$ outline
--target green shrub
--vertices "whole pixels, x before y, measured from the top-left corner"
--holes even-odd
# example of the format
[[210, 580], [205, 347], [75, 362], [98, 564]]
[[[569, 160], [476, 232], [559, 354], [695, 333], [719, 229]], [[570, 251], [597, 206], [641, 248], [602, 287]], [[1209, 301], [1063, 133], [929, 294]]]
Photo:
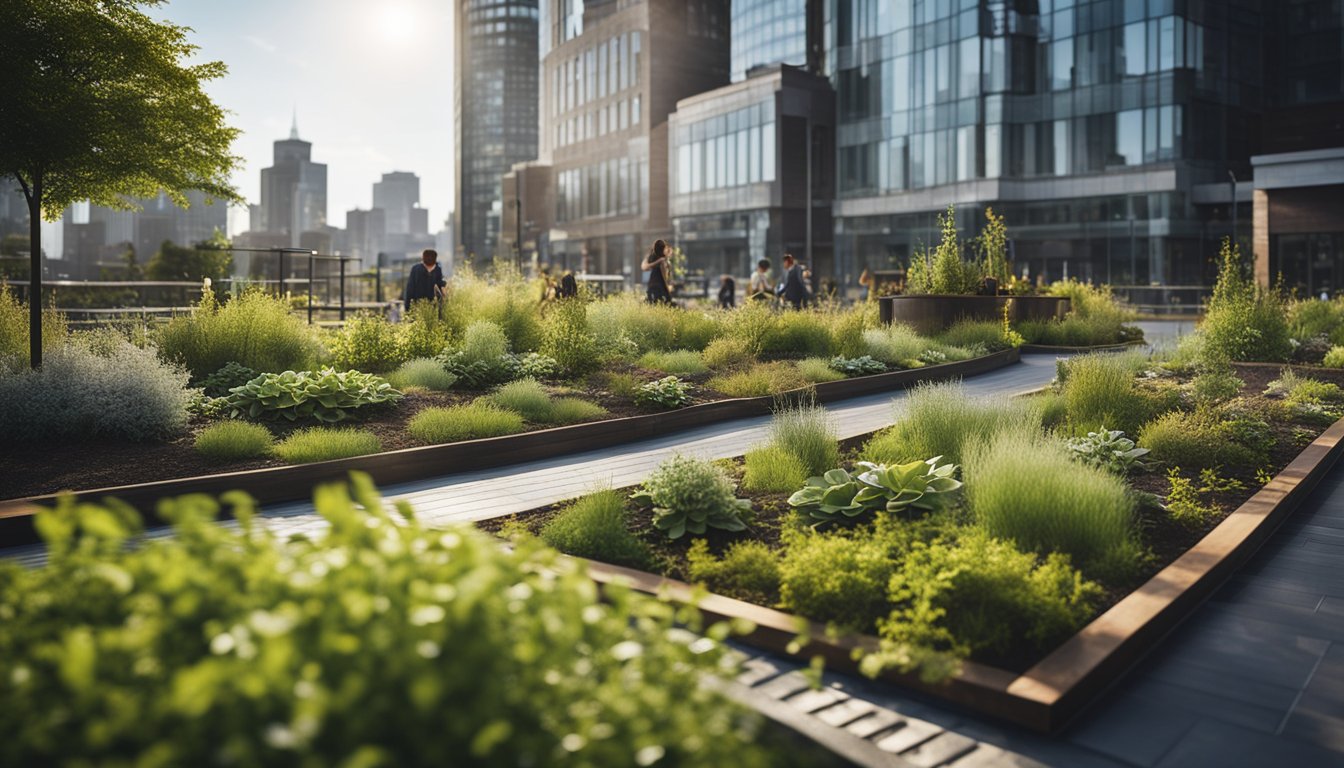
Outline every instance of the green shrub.
[[742, 485], [749, 490], [775, 492], [791, 492], [802, 486], [806, 481], [809, 475], [797, 456], [775, 445], [767, 445], [749, 450], [745, 455], [745, 467]]
[[[763, 302], [747, 302], [728, 314], [724, 327], [725, 337], [734, 339], [740, 343], [752, 357], [758, 356], [763, 351], [766, 340], [774, 331], [779, 315]], [[707, 354], [706, 360], [713, 368], [715, 365]]]
[[1171, 465], [1177, 465], [1195, 470], [1222, 466], [1247, 468], [1258, 466], [1268, 459], [1267, 442], [1272, 445], [1272, 436], [1267, 436], [1268, 426], [1251, 418], [1224, 422], [1217, 412], [1210, 409], [1202, 409], [1194, 413], [1172, 411], [1162, 415], [1145, 425], [1139, 433], [1138, 444], [1150, 450], [1153, 458]]
[[1229, 371], [1218, 370], [1200, 373], [1190, 382], [1190, 389], [1197, 405], [1217, 405], [1232, 399], [1236, 397], [1244, 387], [1244, 382]]
[[748, 369], [714, 377], [704, 385], [731, 397], [757, 397], [781, 393], [806, 386], [807, 382], [795, 366], [785, 361], [777, 361], [768, 363], [758, 363]]
[[476, 322], [490, 322], [502, 331], [512, 349], [521, 352], [537, 350], [541, 337], [540, 322], [536, 308], [537, 287], [523, 280], [512, 265], [497, 265], [494, 281], [484, 279], [465, 266], [458, 266], [444, 301], [442, 311], [445, 324], [453, 336], [461, 336], [469, 326]]
[[1168, 515], [1177, 523], [1188, 528], [1197, 529], [1207, 524], [1217, 517], [1219, 510], [1202, 500], [1193, 480], [1181, 476], [1180, 467], [1171, 467], [1167, 473], [1169, 490], [1165, 506]]
[[1013, 345], [1009, 339], [1005, 337], [1005, 331], [1003, 323], [996, 321], [984, 321], [962, 320], [957, 322], [937, 337], [938, 342], [944, 345], [967, 348], [979, 348], [989, 352], [1006, 349]]
[[646, 570], [652, 564], [652, 554], [648, 546], [627, 529], [625, 501], [621, 494], [612, 490], [602, 490], [573, 501], [560, 510], [540, 531], [540, 538], [548, 544], [565, 553], [594, 560]]
[[551, 423], [558, 424], [568, 424], [593, 419], [608, 413], [604, 408], [596, 404], [574, 397], [561, 397], [552, 399]]
[[721, 333], [721, 315], [714, 313], [687, 311], [679, 311], [674, 314], [675, 344], [683, 349], [695, 351], [702, 350]]
[[1292, 353], [1286, 310], [1279, 296], [1256, 285], [1245, 273], [1239, 250], [1225, 239], [1220, 252], [1220, 271], [1200, 329], [1205, 337], [1205, 349], [1219, 359], [1238, 361], [1287, 361]]
[[207, 427], [196, 436], [194, 446], [196, 451], [203, 456], [214, 461], [236, 461], [263, 457], [269, 453], [274, 443], [273, 436], [264, 426], [242, 422], [231, 421], [215, 424]]
[[1071, 279], [1052, 284], [1049, 289], [1049, 295], [1070, 298], [1070, 311], [1063, 321], [1030, 321], [1019, 324], [1017, 329], [1028, 342], [1041, 344], [1063, 346], [1093, 346], [1118, 343], [1135, 339], [1136, 330], [1125, 325], [1136, 319], [1133, 311], [1118, 301], [1107, 286], [1096, 286]]
[[897, 464], [939, 456], [952, 463], [961, 463], [970, 445], [986, 442], [1001, 431], [1037, 430], [1041, 422], [1041, 406], [1034, 402], [970, 397], [959, 382], [933, 384], [921, 384], [909, 392], [903, 413], [898, 411], [896, 424], [872, 437], [861, 452], [865, 459], [878, 463]]
[[343, 370], [356, 370], [373, 373], [383, 373], [395, 368], [406, 359], [402, 354], [398, 328], [380, 314], [361, 312], [346, 321], [343, 327], [334, 332], [328, 342], [333, 365]]
[[273, 451], [277, 458], [289, 463], [298, 464], [361, 456], [381, 451], [381, 442], [373, 432], [347, 427], [312, 427], [293, 432], [275, 445]]
[[907, 275], [907, 294], [973, 294], [979, 287], [982, 276], [979, 266], [965, 260], [963, 247], [956, 225], [954, 208], [950, 205], [947, 212], [938, 216], [941, 233], [940, 243], [932, 250], [922, 249], [912, 255]]
[[1064, 381], [1064, 392], [1069, 422], [1075, 430], [1084, 431], [1106, 428], [1119, 429], [1132, 434], [1153, 415], [1157, 407], [1153, 400], [1138, 388], [1135, 375], [1145, 363], [1140, 353], [1094, 353], [1073, 358], [1067, 362], [1067, 377]]
[[601, 383], [612, 395], [634, 399], [639, 391], [641, 384], [640, 379], [631, 373], [604, 371], [599, 374], [598, 378]]
[[493, 365], [510, 353], [510, 344], [504, 331], [498, 324], [488, 321], [475, 321], [466, 327], [462, 335], [462, 341], [457, 350], [460, 354], [463, 363], [467, 365], [478, 364], [486, 364]]
[[837, 439], [825, 408], [813, 405], [793, 405], [775, 409], [768, 432], [771, 445], [787, 452], [797, 458], [808, 475], [820, 474], [839, 465], [839, 451]]
[[1072, 438], [1066, 443], [1076, 459], [1088, 465], [1109, 471], [1116, 475], [1125, 476], [1132, 470], [1142, 468], [1141, 458], [1149, 453], [1148, 449], [1139, 447], [1120, 430], [1103, 430], [1098, 432], [1090, 432], [1084, 437]]
[[1140, 553], [1134, 528], [1135, 504], [1123, 480], [1100, 469], [1077, 463], [1062, 443], [1019, 431], [1002, 433], [969, 451], [963, 470], [970, 508], [979, 526], [992, 536], [1013, 540], [1019, 547], [1044, 556], [1056, 551], [1069, 555], [1085, 572], [1105, 578], [1125, 579], [1139, 565]]
[[825, 358], [807, 358], [797, 362], [797, 369], [799, 374], [806, 382], [815, 384], [846, 379], [846, 374], [831, 367], [831, 361]]
[[690, 375], [704, 373], [709, 370], [702, 359], [699, 352], [684, 350], [675, 350], [666, 352], [650, 352], [643, 355], [638, 361], [637, 365], [651, 370], [680, 375]]
[[447, 407], [434, 407], [421, 410], [407, 423], [407, 431], [418, 441], [430, 444], [446, 443], [518, 433], [524, 431], [524, 418], [520, 414], [498, 408], [479, 401], [470, 404]]
[[[661, 305], [652, 305], [639, 299], [635, 294], [622, 294], [586, 304], [585, 333], [591, 334], [598, 347], [610, 349], [620, 346], [620, 339], [625, 338], [634, 346], [634, 352], [677, 349], [677, 328], [687, 313], [677, 308]], [[692, 344], [684, 344], [685, 348], [701, 348]], [[577, 323], [577, 317], [568, 322]]]
[[850, 309], [841, 311], [832, 311], [827, 314], [831, 336], [830, 348], [833, 354], [849, 358], [859, 357], [868, 354], [867, 344], [864, 335], [867, 329], [878, 324], [877, 307], [876, 302], [861, 303]]
[[1323, 366], [1329, 368], [1344, 368], [1344, 346], [1332, 346], [1325, 356], [1322, 362]]
[[875, 630], [877, 619], [888, 612], [887, 588], [895, 566], [885, 543], [870, 536], [810, 533], [789, 533], [786, 551], [779, 563], [781, 604], [785, 609], [819, 622], [832, 623], [843, 629], [868, 632]]
[[202, 379], [231, 361], [264, 373], [306, 369], [320, 356], [321, 346], [308, 325], [291, 312], [286, 301], [249, 289], [220, 306], [211, 292], [205, 292], [194, 314], [176, 316], [154, 335], [161, 357], [188, 369], [194, 379]]
[[823, 314], [813, 311], [795, 311], [783, 313], [777, 316], [776, 321], [761, 341], [761, 352], [783, 355], [808, 357], [813, 356], [827, 356], [832, 354], [830, 326]]
[[451, 329], [444, 319], [438, 302], [426, 299], [412, 302], [410, 309], [403, 315], [401, 324], [397, 326], [397, 357], [404, 361], [419, 358], [432, 358], [443, 352], [450, 339]]
[[519, 367], [516, 360], [509, 352], [509, 342], [502, 328], [491, 321], [474, 321], [464, 330], [461, 343], [458, 347], [435, 358], [448, 372], [457, 377], [457, 385], [470, 389], [483, 389], [511, 380], [516, 376]]
[[704, 534], [709, 527], [738, 532], [746, 528], [740, 516], [751, 509], [751, 501], [737, 498], [733, 481], [717, 466], [710, 462], [677, 454], [660, 464], [632, 496], [636, 504], [653, 507], [655, 527], [675, 539], [687, 533]]
[[457, 382], [457, 376], [448, 372], [441, 362], [432, 358], [415, 358], [404, 363], [388, 376], [389, 383], [399, 389], [418, 387], [433, 391], [449, 391]]
[[1292, 301], [1285, 307], [1291, 337], [1302, 342], [1323, 336], [1335, 345], [1344, 342], [1344, 300], [1323, 301], [1312, 299]]
[[[29, 306], [18, 299], [7, 285], [0, 285], [0, 369], [28, 367], [30, 363]], [[44, 309], [42, 319], [42, 342], [44, 353], [56, 349], [66, 341], [67, 327], [65, 316], [54, 309]]]
[[779, 556], [763, 543], [756, 541], [735, 542], [728, 547], [721, 558], [712, 556], [706, 539], [695, 539], [687, 553], [689, 581], [705, 585], [714, 592], [760, 604], [771, 604], [780, 589]]
[[[833, 357], [829, 363], [832, 369], [843, 374], [848, 377], [869, 375], [886, 372], [887, 365], [874, 359], [868, 355], [855, 358]], [[924, 355], [934, 350], [927, 350]]]
[[540, 352], [555, 359], [562, 370], [572, 375], [579, 375], [595, 369], [599, 363], [598, 349], [595, 338], [589, 329], [585, 305], [582, 299], [576, 297], [558, 301], [551, 307], [544, 321]]
[[351, 411], [371, 406], [397, 403], [403, 396], [381, 377], [357, 371], [338, 372], [328, 368], [317, 372], [301, 372], [287, 371], [280, 374], [266, 373], [235, 389], [224, 401], [232, 416], [253, 419], [286, 420], [292, 422], [310, 419], [326, 423], [338, 422], [349, 416]]
[[996, 663], [1021, 663], [1027, 653], [1046, 653], [1082, 627], [1091, 616], [1103, 590], [1096, 584], [1085, 580], [1064, 555], [1052, 554], [1040, 561], [1032, 554], [1017, 551], [1011, 543], [968, 530], [950, 540], [945, 538], [929, 543], [915, 541], [891, 577], [889, 597], [894, 609], [880, 622], [881, 656], [898, 657], [911, 656], [911, 648], [927, 648]]
[[1055, 391], [1047, 391], [1031, 397], [1032, 403], [1040, 409], [1042, 426], [1048, 430], [1063, 426], [1067, 420], [1067, 402], [1062, 393]]
[[233, 388], [245, 385], [260, 374], [255, 370], [234, 362], [230, 362], [224, 366], [208, 376], [200, 383], [205, 395], [218, 398], [227, 396]]
[[679, 408], [690, 404], [692, 400], [688, 386], [675, 376], [667, 376], [653, 382], [649, 382], [639, 386], [634, 397], [636, 403], [643, 406], [670, 409]]
[[102, 438], [144, 441], [159, 439], [181, 432], [187, 422], [187, 410], [191, 397], [185, 371], [159, 360], [152, 348], [142, 349], [114, 335], [102, 335], [100, 342], [86, 334], [76, 334], [66, 345], [49, 350], [40, 369], [35, 371], [22, 366], [12, 371], [0, 370], [0, 434], [7, 441], [21, 444], [73, 438], [84, 440]]
[[759, 717], [727, 701], [705, 678], [730, 673], [724, 645], [691, 642], [672, 625], [673, 611], [629, 590], [596, 590], [585, 571], [531, 540], [508, 550], [471, 528], [432, 529], [415, 521], [409, 504], [389, 511], [364, 476], [356, 476], [353, 496], [345, 486], [320, 487], [314, 505], [330, 527], [297, 537], [253, 523], [253, 508], [241, 493], [228, 495], [242, 530], [209, 524], [219, 506], [206, 496], [189, 496], [163, 503], [177, 534], [124, 546], [139, 520], [125, 506], [103, 507], [66, 500], [38, 520], [51, 557], [40, 569], [0, 564], [0, 671], [8, 713], [0, 725], [0, 763], [7, 765], [93, 765], [116, 761], [138, 765], [603, 765], [776, 765], [781, 758], [760, 746]]
[[953, 503], [962, 484], [954, 477], [957, 467], [952, 464], [938, 464], [938, 458], [892, 466], [859, 461], [853, 473], [840, 468], [828, 470], [822, 475], [809, 478], [803, 488], [790, 496], [787, 502], [814, 521], [814, 527], [831, 523], [852, 521], [881, 511], [901, 513], [925, 513], [943, 511]]
[[728, 336], [715, 339], [707, 346], [702, 354], [702, 358], [706, 365], [716, 370], [727, 370], [749, 366], [756, 361], [755, 355], [751, 349], [748, 340], [736, 337]]
[[504, 385], [483, 399], [491, 405], [520, 414], [528, 421], [539, 423], [547, 423], [552, 421], [554, 411], [550, 396], [544, 386], [532, 379], [521, 379]]
[[893, 324], [883, 328], [867, 330], [863, 335], [866, 346], [866, 353], [875, 359], [884, 363], [906, 367], [910, 367], [910, 361], [918, 359], [930, 346], [930, 341], [920, 336], [911, 327], [901, 324]]
[[515, 356], [516, 373], [520, 378], [549, 379], [557, 379], [562, 372], [558, 362], [552, 357], [535, 352], [529, 352], [522, 355]]

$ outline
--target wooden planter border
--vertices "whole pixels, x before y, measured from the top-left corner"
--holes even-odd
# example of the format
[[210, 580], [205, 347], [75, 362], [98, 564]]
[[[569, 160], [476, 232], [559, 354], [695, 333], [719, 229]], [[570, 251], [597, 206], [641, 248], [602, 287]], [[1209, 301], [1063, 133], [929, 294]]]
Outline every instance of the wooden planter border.
[[1145, 345], [1146, 341], [1133, 341], [1120, 343], [1092, 346], [1059, 346], [1024, 343], [1020, 348], [1023, 353], [1072, 354], [1084, 354], [1092, 352], [1120, 351]]
[[[881, 678], [977, 712], [1048, 734], [1059, 731], [1175, 628], [1265, 542], [1284, 519], [1296, 509], [1344, 451], [1344, 419], [1340, 419], [1310, 444], [1280, 473], [1181, 556], [1082, 629], [1030, 669], [1021, 674], [974, 662], [965, 662], [958, 674], [941, 684], [927, 684], [913, 675], [887, 671]], [[878, 639], [862, 633], [829, 638], [824, 627], [799, 616], [697, 589], [689, 584], [645, 572], [588, 560], [589, 575], [600, 584], [619, 582], [637, 590], [683, 602], [697, 601], [700, 611], [712, 620], [746, 619], [756, 627], [741, 641], [784, 656], [823, 657], [830, 668], [858, 673], [853, 651], [877, 649]], [[802, 631], [811, 639], [800, 648], [793, 646]]]
[[[139, 509], [149, 525], [162, 523], [154, 509], [159, 499], [191, 493], [215, 495], [242, 488], [263, 505], [307, 499], [316, 484], [344, 480], [351, 471], [367, 472], [378, 485], [397, 484], [455, 472], [493, 468], [648, 439], [732, 419], [768, 414], [777, 402], [811, 399], [824, 403], [907, 388], [922, 382], [950, 379], [989, 372], [1020, 361], [1020, 350], [1010, 349], [968, 360], [828, 382], [771, 396], [728, 399], [669, 411], [552, 428], [505, 436], [418, 447], [349, 458], [291, 466], [265, 468], [78, 491], [74, 494], [83, 501], [115, 497]], [[0, 547], [37, 542], [31, 518], [41, 507], [54, 505], [62, 494], [48, 494], [0, 502]]]

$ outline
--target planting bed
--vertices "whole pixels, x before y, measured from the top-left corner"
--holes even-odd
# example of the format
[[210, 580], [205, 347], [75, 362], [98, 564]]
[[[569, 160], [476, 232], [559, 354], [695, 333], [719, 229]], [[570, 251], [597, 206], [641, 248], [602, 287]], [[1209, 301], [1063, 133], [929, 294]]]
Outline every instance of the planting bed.
[[[1263, 394], [1282, 374], [1278, 368], [1238, 365], [1231, 371], [1242, 384], [1241, 395], [1218, 404], [1224, 414], [1257, 414], [1266, 417], [1263, 463], [1215, 468], [1212, 475], [1172, 470], [1178, 458], [1168, 447], [1165, 460], [1147, 455], [1148, 466], [1129, 473], [1127, 487], [1151, 500], [1134, 510], [1133, 532], [1144, 552], [1127, 572], [1092, 566], [1079, 577], [1099, 584], [1070, 630], [1035, 648], [1019, 642], [1006, 649], [973, 651], [952, 677], [932, 683], [914, 673], [935, 670], [946, 659], [911, 670], [884, 665], [881, 676], [978, 710], [1044, 731], [1059, 728], [1185, 614], [1254, 547], [1335, 460], [1344, 421], [1325, 432], [1328, 420], [1313, 411], [1303, 416], [1291, 399]], [[714, 529], [672, 540], [654, 525], [659, 514], [624, 490], [623, 526], [638, 543], [603, 561], [603, 546], [588, 550], [581, 537], [557, 537], [572, 504], [560, 504], [477, 524], [500, 535], [535, 534], [567, 552], [566, 540], [581, 542], [574, 554], [598, 559], [592, 572], [599, 581], [621, 580], [649, 592], [669, 591], [678, 599], [692, 598], [691, 582], [708, 586], [712, 593], [699, 607], [712, 615], [749, 619], [758, 625], [747, 641], [784, 653], [798, 631], [798, 615], [815, 622], [803, 644], [803, 655], [819, 655], [840, 668], [858, 669], [850, 654], [854, 649], [891, 655], [890, 631], [877, 638], [877, 620], [899, 623], [895, 609], [910, 608], [910, 592], [901, 600], [890, 594], [867, 626], [820, 626], [834, 617], [807, 613], [787, 591], [817, 580], [843, 580], [872, 564], [848, 560], [827, 575], [824, 561], [789, 556], [801, 539], [834, 537], [856, 546], [882, 536], [883, 525], [918, 525], [919, 514], [900, 513], [896, 522], [881, 523], [870, 515], [827, 527], [821, 536], [805, 531], [810, 520], [789, 504], [791, 492], [744, 489], [744, 460], [740, 458], [718, 463], [751, 507], [743, 531]], [[1135, 389], [1159, 399], [1174, 392], [1171, 413], [1211, 413], [1212, 404], [1188, 402], [1196, 378], [1185, 372], [1138, 378]], [[937, 513], [945, 516], [934, 524], [968, 539], [981, 511], [973, 496]], [[865, 455], [871, 435], [840, 442], [840, 467], [850, 467]], [[996, 606], [963, 598], [946, 609], [983, 610], [985, 621], [994, 622]], [[903, 636], [932, 640], [924, 650], [949, 651], [948, 635], [908, 632]], [[1312, 376], [1327, 384], [1344, 384], [1344, 373], [1314, 371]], [[819, 572], [799, 576], [799, 562]], [[1196, 515], [1181, 506], [1190, 502], [1204, 510]], [[1067, 397], [1067, 392], [1040, 395], [1045, 400]], [[1156, 428], [1146, 427], [1156, 444], [1161, 444]], [[917, 580], [906, 585], [917, 596], [921, 588]], [[1078, 431], [1064, 420], [1056, 428]]]

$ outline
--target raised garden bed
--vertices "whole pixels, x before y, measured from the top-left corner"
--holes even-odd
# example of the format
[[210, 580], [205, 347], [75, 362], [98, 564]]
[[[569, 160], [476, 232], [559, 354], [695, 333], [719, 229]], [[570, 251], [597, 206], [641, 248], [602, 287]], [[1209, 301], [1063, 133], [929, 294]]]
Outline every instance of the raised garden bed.
[[1054, 320], [1062, 319], [1069, 311], [1071, 303], [1069, 298], [1050, 296], [982, 296], [960, 295], [900, 295], [879, 297], [879, 317], [885, 323], [897, 322], [907, 324], [922, 334], [937, 334], [962, 321], [989, 322], [1002, 321], [1006, 307], [1012, 322]]
[[[658, 436], [733, 419], [766, 414], [782, 398], [807, 396], [823, 403], [909, 387], [921, 382], [951, 379], [983, 373], [1016, 363], [1021, 358], [1017, 349], [1011, 349], [968, 360], [840, 380], [772, 396], [721, 399], [676, 410], [641, 414], [490, 438], [435, 445], [412, 447], [363, 456], [294, 466], [253, 467], [243, 470], [76, 490], [81, 498], [92, 500], [113, 496], [133, 505], [152, 520], [157, 499], [185, 493], [220, 493], [242, 487], [262, 504], [305, 499], [315, 484], [344, 478], [350, 471], [368, 472], [380, 486], [455, 472], [474, 470], [560, 456]], [[34, 541], [30, 517], [38, 507], [54, 503], [58, 494], [48, 492], [0, 502], [0, 542], [10, 545]], [[58, 460], [45, 452], [34, 459], [33, 472]], [[168, 446], [176, 455], [185, 452], [182, 447]], [[142, 456], [132, 463], [141, 464], [153, 460]], [[82, 444], [71, 447], [76, 452], [88, 450]]]
[[[1109, 586], [1092, 619], [1068, 639], [1042, 655], [994, 665], [974, 660], [964, 662], [957, 673], [940, 683], [928, 683], [914, 675], [885, 670], [880, 677], [979, 712], [1048, 733], [1060, 729], [1173, 628], [1242, 563], [1304, 498], [1344, 451], [1344, 419], [1323, 430], [1288, 418], [1273, 424], [1274, 445], [1267, 457], [1276, 471], [1268, 483], [1253, 482], [1250, 470], [1235, 471], [1229, 478], [1245, 482], [1244, 489], [1220, 488], [1209, 493], [1216, 514], [1195, 527], [1179, 526], [1152, 509], [1142, 512], [1141, 527], [1153, 558], [1125, 588]], [[652, 527], [648, 511], [629, 504], [629, 528], [653, 551], [656, 573], [596, 562], [590, 563], [590, 574], [601, 583], [619, 581], [642, 591], [688, 601], [696, 599], [701, 610], [713, 617], [748, 620], [755, 625], [745, 641], [772, 652], [823, 657], [834, 668], [858, 672], [854, 651], [873, 652], [881, 641], [865, 632], [836, 635], [820, 625], [774, 607], [715, 593], [698, 599], [704, 589], [687, 584], [687, 542], [669, 540]], [[783, 493], [742, 492], [756, 511], [747, 533], [734, 534], [711, 530], [706, 538], [716, 554], [745, 538], [775, 548], [792, 513]], [[559, 514], [560, 504], [480, 524], [491, 531], [509, 531], [524, 528], [537, 533]], [[1253, 405], [1275, 373], [1258, 366], [1237, 367]], [[1131, 478], [1137, 490], [1158, 491], [1166, 474], [1148, 470]], [[843, 443], [842, 450], [853, 451], [863, 439]], [[740, 478], [740, 459], [731, 472]]]

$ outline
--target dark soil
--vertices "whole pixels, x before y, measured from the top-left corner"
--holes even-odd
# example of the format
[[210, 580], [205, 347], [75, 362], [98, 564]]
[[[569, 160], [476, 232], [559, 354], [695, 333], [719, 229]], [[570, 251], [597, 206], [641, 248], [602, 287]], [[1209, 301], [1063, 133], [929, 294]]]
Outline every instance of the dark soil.
[[[1254, 468], [1220, 470], [1220, 477], [1241, 482], [1242, 489], [1202, 494], [1201, 499], [1217, 509], [1217, 515], [1195, 528], [1176, 523], [1158, 507], [1146, 506], [1140, 510], [1139, 526], [1144, 544], [1152, 554], [1142, 571], [1130, 583], [1102, 585], [1106, 591], [1094, 614], [1098, 616], [1184, 553], [1261, 488]], [[739, 487], [737, 495], [752, 500], [753, 512], [747, 531], [738, 533], [710, 530], [705, 537], [713, 553], [720, 554], [732, 543], [757, 540], [776, 550], [782, 549], [781, 534], [785, 527], [807, 525], [787, 505], [787, 493], [752, 492]], [[658, 572], [673, 579], [688, 580], [686, 555], [694, 536], [672, 541], [652, 527], [652, 511], [629, 504], [629, 529], [655, 552]], [[1283, 470], [1325, 427], [1318, 424], [1269, 420], [1277, 441], [1271, 452], [1271, 475]], [[1280, 367], [1235, 365], [1235, 374], [1246, 383], [1241, 397], [1249, 409], [1265, 413], [1273, 402], [1262, 395], [1269, 382], [1280, 377]], [[566, 505], [562, 503], [535, 510], [476, 523], [482, 530], [503, 534], [522, 528], [535, 535]], [[1169, 488], [1165, 467], [1154, 466], [1130, 476], [1131, 486], [1164, 500]], [[1344, 371], [1291, 365], [1299, 374], [1344, 386]], [[850, 465], [871, 433], [841, 442], [843, 462]], [[740, 483], [745, 462], [740, 457], [721, 462]], [[1021, 672], [1039, 660], [1039, 655], [999, 666]], [[766, 604], [777, 605], [779, 595], [771, 595]], [[739, 599], [751, 599], [749, 595], [728, 594]]]

